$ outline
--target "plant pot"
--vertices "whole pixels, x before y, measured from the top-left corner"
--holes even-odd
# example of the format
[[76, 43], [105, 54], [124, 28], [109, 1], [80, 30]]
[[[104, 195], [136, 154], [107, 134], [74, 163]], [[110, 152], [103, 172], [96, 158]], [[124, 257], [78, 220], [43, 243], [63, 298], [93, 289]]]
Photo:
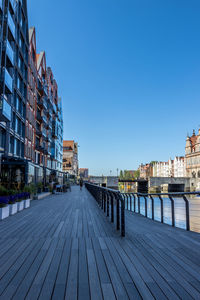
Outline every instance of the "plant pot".
[[9, 217], [9, 207], [7, 204], [7, 206], [0, 208], [0, 220], [2, 220], [8, 217]]
[[25, 201], [24, 199], [24, 207], [25, 209], [30, 207], [30, 199], [26, 199]]
[[24, 208], [24, 200], [23, 200], [19, 202], [17, 202], [18, 212], [23, 210]]
[[12, 215], [16, 214], [18, 210], [18, 208], [17, 203], [13, 203], [15, 204], [9, 204], [9, 214]]

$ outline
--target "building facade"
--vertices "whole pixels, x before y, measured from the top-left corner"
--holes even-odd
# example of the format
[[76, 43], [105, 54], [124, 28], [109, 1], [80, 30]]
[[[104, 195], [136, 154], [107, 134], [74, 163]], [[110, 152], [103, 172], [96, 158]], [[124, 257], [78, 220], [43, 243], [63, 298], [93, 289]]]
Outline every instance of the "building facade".
[[18, 1], [14, 0], [0, 1], [0, 52], [1, 66], [0, 89], [0, 177], [1, 184], [12, 188], [22, 188], [26, 184], [41, 182], [45, 186], [52, 182], [58, 181], [62, 183], [63, 120], [62, 111], [62, 102], [58, 95], [58, 87], [52, 73], [47, 72], [51, 69], [46, 66], [46, 57], [44, 51], [37, 54], [36, 39], [36, 35], [35, 28], [28, 29], [27, 0], [22, 0]]
[[64, 140], [63, 143], [63, 172], [68, 173], [71, 175], [78, 176], [78, 169], [79, 171], [78, 164], [78, 144], [72, 140], [68, 141]]
[[89, 176], [89, 172], [88, 168], [80, 168], [79, 170], [79, 174], [80, 178], [84, 178], [87, 179]]
[[6, 185], [16, 187], [18, 188], [21, 182], [25, 182], [27, 177], [26, 162], [24, 158], [25, 144], [25, 129], [26, 107], [28, 84], [28, 54], [29, 48], [28, 27], [27, 4], [26, 0], [17, 1], [6, 0], [8, 1], [1, 1], [0, 9], [1, 9], [2, 22], [1, 27], [1, 73], [0, 92], [1, 96], [0, 113], [0, 140], [1, 162], [1, 181]]
[[185, 154], [186, 166], [186, 173], [187, 177], [194, 178], [200, 178], [200, 128], [197, 135], [196, 135], [194, 130], [192, 136], [188, 136], [186, 140]]
[[176, 156], [174, 160], [170, 159], [166, 162], [155, 162], [152, 167], [153, 171], [152, 177], [185, 177], [186, 175], [186, 169], [185, 158]]
[[153, 175], [153, 171], [152, 164], [142, 164], [139, 166], [140, 178], [145, 179], [147, 179]]

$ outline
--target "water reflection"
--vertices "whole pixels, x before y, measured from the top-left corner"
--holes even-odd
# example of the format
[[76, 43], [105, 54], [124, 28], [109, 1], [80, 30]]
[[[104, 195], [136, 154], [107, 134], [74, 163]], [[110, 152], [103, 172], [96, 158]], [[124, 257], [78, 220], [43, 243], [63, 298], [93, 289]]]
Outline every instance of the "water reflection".
[[[190, 205], [190, 231], [200, 232], [200, 197], [195, 197], [191, 198], [187, 197], [189, 201]], [[175, 226], [181, 228], [186, 229], [186, 224], [185, 203], [182, 198], [173, 198], [175, 206]], [[166, 198], [162, 197], [163, 201], [164, 223], [171, 225], [172, 224], [171, 211], [171, 203], [170, 199], [166, 197]], [[161, 222], [161, 202], [158, 197], [154, 197], [154, 219]], [[147, 214], [148, 218], [152, 218], [152, 201], [149, 197], [145, 197], [147, 198]], [[134, 211], [134, 199], [132, 196], [131, 199], [125, 200], [125, 208]], [[140, 213], [145, 216], [145, 199], [142, 197], [140, 197]], [[136, 196], [136, 204], [135, 202], [136, 212], [139, 212], [138, 205], [138, 200]]]

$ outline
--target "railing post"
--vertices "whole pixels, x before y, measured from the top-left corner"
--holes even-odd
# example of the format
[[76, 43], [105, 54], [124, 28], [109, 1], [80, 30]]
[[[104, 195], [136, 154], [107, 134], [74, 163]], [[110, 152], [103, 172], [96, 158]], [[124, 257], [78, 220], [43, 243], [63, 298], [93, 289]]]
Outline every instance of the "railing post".
[[132, 211], [132, 196], [133, 195], [129, 194], [129, 198], [130, 202], [129, 206], [129, 210]]
[[134, 212], [136, 212], [136, 197], [133, 193], [134, 201]]
[[147, 200], [146, 196], [144, 196], [145, 204], [145, 217], [147, 217]]
[[137, 199], [138, 197], [138, 212], [140, 215], [140, 196], [138, 194]]
[[121, 203], [121, 236], [124, 237], [125, 235], [125, 204], [124, 200], [119, 192], [119, 199]]
[[113, 224], [114, 220], [114, 206], [113, 195], [111, 192], [110, 196], [111, 202], [111, 221]]
[[107, 217], [109, 217], [109, 208], [110, 210], [109, 203], [109, 195], [110, 194], [106, 193], [107, 205]]
[[116, 227], [118, 231], [120, 228], [120, 222], [119, 217], [120, 219], [119, 212], [119, 199], [117, 195], [118, 194], [115, 194], [116, 202]]
[[106, 212], [106, 192], [104, 190], [104, 212]]
[[173, 196], [169, 196], [169, 198], [171, 201], [171, 209], [172, 221], [172, 225], [174, 228], [175, 224], [175, 214], [174, 201], [172, 197]]
[[150, 197], [152, 201], [152, 220], [154, 220], [154, 199], [150, 194]]
[[103, 191], [101, 189], [101, 209], [103, 209]]
[[164, 217], [163, 208], [163, 200], [161, 196], [159, 194], [159, 198], [161, 202], [161, 223], [165, 222], [164, 221]]
[[183, 195], [183, 198], [185, 202], [186, 214], [186, 230], [189, 231], [190, 229], [190, 221], [189, 206], [189, 202], [185, 195]]

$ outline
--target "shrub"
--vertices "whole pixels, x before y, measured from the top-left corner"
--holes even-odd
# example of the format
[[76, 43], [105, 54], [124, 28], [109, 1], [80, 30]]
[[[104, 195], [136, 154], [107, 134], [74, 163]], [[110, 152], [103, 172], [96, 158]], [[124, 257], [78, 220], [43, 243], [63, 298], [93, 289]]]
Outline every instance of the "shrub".
[[9, 195], [9, 191], [3, 186], [0, 185], [0, 196], [8, 196]]

